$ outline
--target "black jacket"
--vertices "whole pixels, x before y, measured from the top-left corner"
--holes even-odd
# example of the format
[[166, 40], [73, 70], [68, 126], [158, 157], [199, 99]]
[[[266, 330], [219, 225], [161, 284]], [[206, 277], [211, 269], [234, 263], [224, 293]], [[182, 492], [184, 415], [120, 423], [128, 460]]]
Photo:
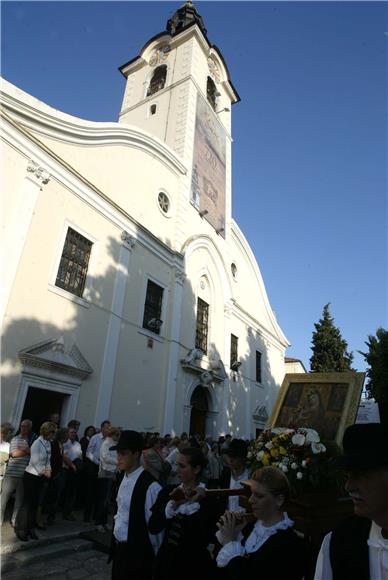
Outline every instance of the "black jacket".
[[[220, 577], [226, 580], [236, 580], [260, 578], [264, 580], [301, 580], [305, 576], [309, 555], [307, 546], [304, 540], [300, 537], [291, 528], [277, 531], [274, 535], [269, 537], [261, 547], [255, 552], [243, 557], [234, 557], [225, 568], [218, 569], [221, 571]], [[253, 524], [243, 529], [244, 540], [243, 545], [253, 529]]]

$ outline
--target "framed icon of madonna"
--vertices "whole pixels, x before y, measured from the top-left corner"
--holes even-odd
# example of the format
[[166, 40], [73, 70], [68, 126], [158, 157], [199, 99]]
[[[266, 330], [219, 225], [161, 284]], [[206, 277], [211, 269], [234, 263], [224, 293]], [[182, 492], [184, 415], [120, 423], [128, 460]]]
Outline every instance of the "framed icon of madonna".
[[286, 374], [270, 419], [270, 427], [287, 427], [294, 428], [303, 427], [315, 429], [319, 434], [322, 440], [331, 441], [341, 444], [344, 431], [346, 427], [354, 423], [356, 418], [365, 377], [365, 373], [355, 372], [340, 372], [336, 373], [308, 373]]

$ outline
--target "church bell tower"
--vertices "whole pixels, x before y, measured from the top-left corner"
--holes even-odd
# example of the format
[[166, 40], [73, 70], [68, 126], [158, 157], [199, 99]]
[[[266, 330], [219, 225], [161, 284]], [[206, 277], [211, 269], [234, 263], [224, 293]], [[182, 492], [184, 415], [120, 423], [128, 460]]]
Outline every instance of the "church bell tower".
[[238, 95], [230, 80], [228, 69], [220, 51], [209, 41], [203, 19], [197, 11], [192, 2], [188, 1], [178, 9], [168, 21], [165, 30], [152, 38], [144, 45], [139, 55], [120, 67], [120, 71], [126, 78], [126, 87], [118, 122], [141, 128], [165, 143], [175, 151], [190, 170], [188, 188], [191, 202], [220, 235], [225, 235], [225, 216], [230, 215], [231, 149], [231, 106], [240, 100]]

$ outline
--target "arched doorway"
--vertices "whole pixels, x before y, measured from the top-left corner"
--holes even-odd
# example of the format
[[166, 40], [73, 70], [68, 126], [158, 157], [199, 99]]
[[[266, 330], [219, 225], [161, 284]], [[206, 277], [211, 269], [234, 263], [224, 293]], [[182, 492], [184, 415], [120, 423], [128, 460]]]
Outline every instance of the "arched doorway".
[[189, 431], [190, 435], [200, 435], [201, 438], [204, 438], [206, 434], [206, 423], [207, 415], [209, 410], [208, 395], [204, 387], [198, 385], [193, 392], [190, 401], [191, 408], [190, 425]]

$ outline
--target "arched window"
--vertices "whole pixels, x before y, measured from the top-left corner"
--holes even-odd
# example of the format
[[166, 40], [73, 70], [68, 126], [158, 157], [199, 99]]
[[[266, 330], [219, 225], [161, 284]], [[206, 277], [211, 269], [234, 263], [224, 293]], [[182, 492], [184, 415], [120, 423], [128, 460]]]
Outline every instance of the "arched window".
[[147, 91], [147, 97], [152, 95], [164, 88], [166, 80], [167, 72], [167, 65], [162, 65], [156, 68], [151, 79], [150, 84]]
[[216, 110], [216, 101], [218, 94], [215, 83], [214, 82], [209, 76], [207, 79], [207, 98], [211, 105], [214, 110]]

